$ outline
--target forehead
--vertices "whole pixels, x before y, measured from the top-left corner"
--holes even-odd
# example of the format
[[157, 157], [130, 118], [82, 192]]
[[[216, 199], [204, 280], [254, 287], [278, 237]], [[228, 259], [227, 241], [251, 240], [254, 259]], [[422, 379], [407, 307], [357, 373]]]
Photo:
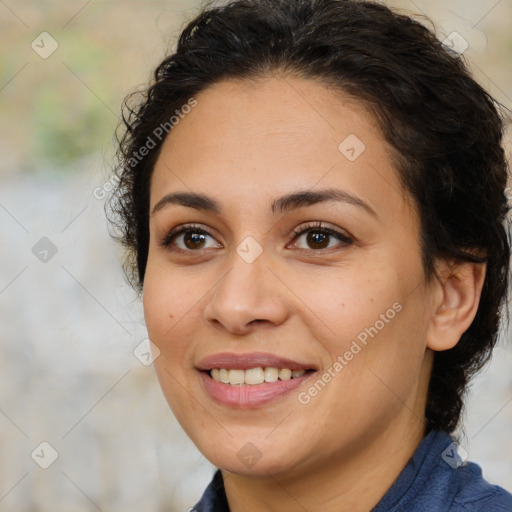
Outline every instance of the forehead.
[[195, 96], [197, 105], [174, 126], [164, 143], [153, 173], [151, 191], [151, 208], [155, 205], [162, 195], [174, 189], [204, 193], [228, 200], [235, 199], [246, 206], [250, 203], [255, 205], [257, 197], [270, 199], [297, 190], [332, 187], [342, 187], [355, 195], [366, 196], [367, 202], [386, 203], [393, 209], [405, 199], [391, 156], [391, 150], [379, 132], [374, 118], [360, 102], [319, 82], [292, 77], [271, 77], [252, 81], [227, 80], [216, 83]]

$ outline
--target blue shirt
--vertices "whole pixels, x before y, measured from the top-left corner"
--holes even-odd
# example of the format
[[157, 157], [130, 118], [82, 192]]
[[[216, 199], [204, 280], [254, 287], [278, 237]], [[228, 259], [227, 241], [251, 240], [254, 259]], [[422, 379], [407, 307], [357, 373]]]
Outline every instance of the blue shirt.
[[[391, 487], [371, 512], [512, 512], [512, 495], [501, 487], [489, 483], [483, 479], [481, 468], [475, 463], [462, 461], [456, 450], [453, 440], [447, 433], [439, 431], [431, 431], [422, 441], [407, 464]], [[201, 499], [190, 512], [230, 512], [227, 501], [221, 471], [217, 470]]]

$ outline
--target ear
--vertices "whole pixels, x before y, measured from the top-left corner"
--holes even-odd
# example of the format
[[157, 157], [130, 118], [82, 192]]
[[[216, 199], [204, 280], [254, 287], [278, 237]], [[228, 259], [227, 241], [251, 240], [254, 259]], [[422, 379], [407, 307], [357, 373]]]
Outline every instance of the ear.
[[434, 351], [441, 351], [453, 348], [458, 342], [463, 334], [470, 326], [477, 312], [486, 272], [486, 263], [480, 263], [464, 262], [450, 263], [443, 261], [439, 263], [438, 276], [433, 283], [433, 291], [432, 314], [427, 331], [427, 346]]

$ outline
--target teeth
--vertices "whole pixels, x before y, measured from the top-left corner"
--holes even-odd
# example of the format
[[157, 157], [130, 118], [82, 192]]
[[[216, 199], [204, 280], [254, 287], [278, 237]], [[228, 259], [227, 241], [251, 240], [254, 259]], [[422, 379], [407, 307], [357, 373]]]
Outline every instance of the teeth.
[[286, 369], [280, 369], [278, 375], [280, 380], [288, 380], [291, 378], [292, 372], [290, 369], [284, 368]]
[[279, 371], [277, 368], [273, 367], [266, 367], [264, 371], [265, 377], [265, 382], [276, 382], [278, 379]]
[[227, 383], [229, 383], [229, 371], [225, 369], [220, 369], [219, 372], [219, 376], [220, 382]]
[[234, 385], [239, 385], [244, 383], [245, 373], [245, 371], [240, 369], [231, 369], [233, 370], [229, 370], [229, 384]]
[[305, 373], [305, 370], [291, 370], [287, 368], [279, 369], [275, 367], [258, 367], [245, 370], [239, 369], [233, 369], [215, 368], [211, 370], [210, 375], [215, 381], [233, 385], [243, 385], [241, 384], [254, 385], [261, 384], [265, 382], [270, 383], [280, 380], [284, 381], [300, 377]]
[[245, 371], [244, 382], [250, 385], [261, 384], [265, 381], [265, 377], [262, 367], [257, 368], [249, 369]]

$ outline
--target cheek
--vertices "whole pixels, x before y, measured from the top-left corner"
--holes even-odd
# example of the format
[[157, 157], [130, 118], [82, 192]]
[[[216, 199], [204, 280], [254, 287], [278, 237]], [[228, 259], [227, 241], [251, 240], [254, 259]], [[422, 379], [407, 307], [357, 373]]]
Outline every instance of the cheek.
[[154, 344], [159, 348], [162, 353], [166, 353], [173, 346], [173, 352], [179, 351], [179, 347], [176, 343], [176, 332], [184, 321], [184, 317], [189, 306], [186, 302], [186, 295], [178, 283], [167, 275], [160, 274], [148, 269], [145, 278], [143, 294], [143, 301], [144, 315], [149, 337]]
[[[316, 280], [306, 288], [308, 303], [315, 314], [309, 316], [315, 324], [318, 338], [329, 353], [334, 362], [340, 355], [348, 371], [343, 371], [347, 378], [354, 379], [363, 386], [374, 384], [377, 378], [370, 370], [390, 382], [397, 380], [399, 386], [407, 386], [404, 368], [410, 368], [409, 375], [417, 374], [424, 356], [425, 346], [425, 315], [421, 307], [422, 299], [420, 289], [411, 294], [411, 283], [421, 282], [421, 268], [405, 264], [397, 270], [397, 264], [383, 258], [375, 261], [373, 265], [363, 265], [355, 271], [340, 273], [340, 277]], [[363, 378], [359, 372], [370, 372]]]
[[[164, 370], [178, 377], [180, 382], [188, 376], [187, 372], [193, 368], [193, 346], [194, 334], [197, 330], [199, 317], [206, 303], [209, 288], [205, 283], [204, 275], [193, 276], [186, 272], [174, 271], [160, 271], [165, 265], [153, 266], [148, 267], [145, 278], [143, 297], [144, 316], [149, 338], [159, 348], [161, 356], [155, 362], [155, 368], [160, 375]], [[179, 386], [178, 384], [166, 380], [166, 386]]]
[[158, 333], [165, 332], [186, 316], [194, 303], [194, 285], [189, 277], [185, 277], [180, 271], [171, 272], [165, 262], [156, 258], [152, 258], [150, 253], [144, 281], [143, 298], [144, 315], [148, 329]]
[[166, 276], [158, 276], [150, 271], [146, 273], [143, 295], [143, 301], [144, 315], [149, 338], [158, 348], [160, 353], [153, 363], [162, 391], [169, 405], [173, 411], [179, 411], [183, 409], [187, 400], [184, 394], [185, 385], [188, 368], [187, 359], [187, 321], [185, 317], [187, 306], [180, 297], [183, 293], [177, 292], [180, 288]]
[[145, 321], [150, 339], [161, 349], [160, 344], [160, 340], [166, 324], [169, 329], [172, 312], [170, 307], [168, 294], [163, 293], [164, 287], [157, 286], [151, 274], [146, 273], [143, 292], [143, 305]]
[[388, 270], [381, 270], [374, 265], [365, 267], [361, 265], [346, 272], [341, 271], [337, 272], [331, 270], [323, 276], [316, 276], [309, 280], [302, 279], [302, 289], [301, 296], [306, 306], [313, 314], [308, 314], [325, 335], [326, 341], [331, 340], [333, 351], [343, 350], [345, 345], [359, 336], [363, 340], [368, 329], [372, 330], [376, 323], [379, 331], [388, 326], [397, 313], [392, 305], [401, 299], [400, 287], [395, 272]]

